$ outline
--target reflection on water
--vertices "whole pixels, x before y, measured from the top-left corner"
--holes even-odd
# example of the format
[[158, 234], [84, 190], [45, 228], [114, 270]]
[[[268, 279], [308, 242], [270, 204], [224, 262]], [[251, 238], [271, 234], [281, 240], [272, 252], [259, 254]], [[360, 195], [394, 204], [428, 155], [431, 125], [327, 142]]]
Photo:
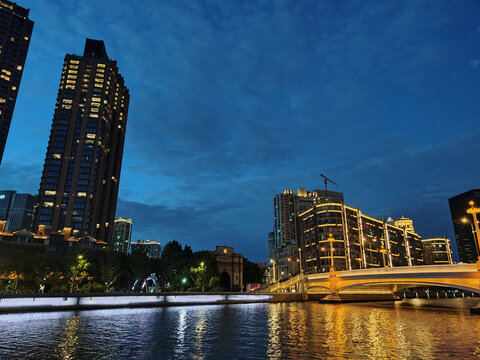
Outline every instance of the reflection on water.
[[61, 359], [69, 360], [75, 358], [74, 353], [79, 344], [78, 343], [78, 333], [81, 326], [81, 316], [75, 315], [66, 320], [65, 326], [59, 335], [59, 342], [55, 350]]
[[0, 315], [0, 359], [216, 359], [441, 359], [445, 358], [460, 359], [480, 358], [480, 316], [471, 316], [468, 312], [458, 311], [405, 309], [399, 306], [349, 304], [337, 305], [312, 303], [303, 303], [225, 305], [140, 309], [101, 310], [95, 311]]

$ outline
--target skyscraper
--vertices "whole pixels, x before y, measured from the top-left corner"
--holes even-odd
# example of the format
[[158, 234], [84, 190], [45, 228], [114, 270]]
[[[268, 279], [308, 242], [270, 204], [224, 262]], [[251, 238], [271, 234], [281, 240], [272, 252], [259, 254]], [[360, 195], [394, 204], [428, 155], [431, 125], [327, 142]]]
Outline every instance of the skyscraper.
[[23, 229], [31, 230], [33, 222], [35, 201], [36, 202], [35, 196], [25, 193], [24, 194], [16, 193], [16, 191], [0, 191], [0, 220], [5, 220], [6, 224], [5, 231], [13, 231]]
[[300, 255], [298, 251], [298, 237], [297, 220], [298, 214], [312, 208], [315, 204], [324, 203], [328, 201], [343, 202], [343, 193], [323, 190], [314, 190], [310, 192], [303, 188], [298, 188], [296, 194], [291, 190], [284, 190], [283, 194], [277, 194], [274, 198], [274, 221], [273, 244], [273, 256], [276, 263], [275, 269], [276, 273], [275, 278], [279, 279], [298, 272], [299, 270]]
[[474, 236], [474, 227], [472, 215], [467, 214], [466, 210], [469, 208], [469, 201], [473, 200], [478, 207], [480, 204], [480, 189], [473, 189], [471, 190], [448, 199], [451, 215], [460, 261], [466, 263], [473, 263], [477, 261], [478, 255], [476, 242]]
[[97, 239], [105, 241], [111, 245], [112, 239], [124, 143], [129, 101], [129, 93], [119, 72], [116, 61], [109, 59], [103, 41], [87, 39], [83, 56], [67, 54], [65, 58], [46, 157], [39, 192], [38, 204], [35, 219], [35, 230], [41, 224], [51, 227], [52, 232], [70, 229], [73, 236], [81, 236], [87, 234]]
[[130, 254], [131, 250], [131, 243], [132, 223], [132, 219], [124, 218], [120, 217], [119, 219], [115, 219], [114, 225], [113, 246], [113, 250], [127, 254]]
[[0, 3], [0, 165], [2, 160], [8, 134], [16, 100], [26, 58], [34, 22], [28, 19], [29, 10], [21, 7], [7, 0], [2, 0]]

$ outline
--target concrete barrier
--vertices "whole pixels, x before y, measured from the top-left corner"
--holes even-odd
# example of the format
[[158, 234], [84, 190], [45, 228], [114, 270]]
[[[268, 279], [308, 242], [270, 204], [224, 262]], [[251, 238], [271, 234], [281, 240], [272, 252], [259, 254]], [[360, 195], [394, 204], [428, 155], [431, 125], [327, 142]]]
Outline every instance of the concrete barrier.
[[169, 293], [135, 294], [128, 294], [4, 294], [0, 295], [0, 312], [29, 312], [44, 311], [77, 310], [135, 307], [183, 306], [188, 305], [227, 304], [233, 304], [267, 302], [287, 302], [302, 301], [301, 294], [257, 294], [235, 293]]

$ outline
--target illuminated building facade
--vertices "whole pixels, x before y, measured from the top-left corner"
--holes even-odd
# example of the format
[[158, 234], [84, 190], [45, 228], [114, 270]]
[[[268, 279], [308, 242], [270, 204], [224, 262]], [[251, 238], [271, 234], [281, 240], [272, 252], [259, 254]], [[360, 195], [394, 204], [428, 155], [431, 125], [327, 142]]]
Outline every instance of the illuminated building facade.
[[291, 190], [286, 190], [281, 194], [277, 194], [274, 198], [274, 221], [273, 244], [272, 259], [276, 262], [275, 271], [276, 271], [275, 278], [279, 279], [293, 275], [300, 271], [300, 259], [301, 255], [298, 250], [298, 238], [297, 220], [298, 214], [312, 208], [315, 204], [322, 203], [329, 201], [343, 202], [343, 193], [339, 192], [320, 190], [314, 190], [310, 192], [303, 188], [298, 188], [296, 194]]
[[131, 245], [132, 223], [132, 219], [128, 218], [124, 218], [120, 217], [119, 219], [115, 219], [114, 225], [113, 244], [113, 250], [119, 252], [127, 254], [131, 254]]
[[460, 261], [466, 263], [475, 263], [478, 257], [476, 241], [474, 235], [474, 227], [472, 215], [467, 214], [467, 210], [469, 207], [469, 201], [474, 201], [477, 206], [480, 205], [480, 189], [473, 189], [471, 190], [448, 199], [455, 236], [456, 243], [457, 245]]
[[6, 220], [5, 231], [11, 231], [23, 229], [31, 230], [33, 222], [34, 212], [34, 208], [36, 201], [35, 196], [26, 193], [22, 194], [15, 191], [0, 191], [0, 220]]
[[0, 3], [0, 165], [2, 160], [6, 142], [12, 118], [21, 79], [33, 28], [33, 21], [28, 19], [29, 10], [21, 7], [7, 0], [1, 0]]
[[65, 58], [45, 162], [39, 192], [38, 204], [35, 217], [35, 230], [40, 224], [50, 227], [52, 232], [70, 229], [73, 237], [79, 237], [87, 234], [112, 245], [114, 222], [117, 200], [129, 101], [129, 93], [118, 70], [116, 61], [108, 58], [103, 41], [87, 39], [83, 56], [67, 54]]
[[422, 239], [422, 243], [424, 256], [424, 261], [426, 265], [451, 264], [453, 264], [452, 253], [449, 239], [445, 237], [444, 238], [440, 238]]
[[[421, 237], [417, 234], [396, 226], [388, 224], [385, 220], [379, 220], [365, 215], [357, 208], [349, 207], [342, 203], [329, 202], [317, 205], [299, 215], [298, 223], [299, 235], [299, 244], [302, 251], [302, 268], [307, 273], [325, 272], [329, 271], [333, 255], [334, 269], [339, 270], [348, 270], [378, 267], [411, 266], [423, 264]], [[332, 239], [328, 235], [332, 233]]]
[[394, 222], [395, 227], [404, 228], [409, 232], [414, 232], [413, 221], [412, 219], [406, 218], [402, 216], [402, 217]]
[[142, 253], [151, 258], [158, 259], [162, 258], [161, 257], [161, 253], [162, 249], [160, 243], [154, 240], [137, 240], [137, 242], [132, 243], [131, 246], [132, 253], [137, 252], [138, 252]]

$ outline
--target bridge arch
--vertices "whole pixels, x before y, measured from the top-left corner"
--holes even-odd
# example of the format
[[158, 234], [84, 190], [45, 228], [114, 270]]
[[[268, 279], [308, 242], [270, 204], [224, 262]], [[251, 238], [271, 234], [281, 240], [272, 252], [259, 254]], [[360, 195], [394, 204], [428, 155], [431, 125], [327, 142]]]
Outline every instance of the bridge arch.
[[364, 282], [353, 284], [341, 286], [341, 281], [338, 287], [338, 292], [340, 292], [355, 288], [365, 287], [366, 288], [370, 286], [373, 287], [385, 286], [394, 287], [398, 290], [409, 288], [420, 287], [436, 287], [451, 288], [475, 293], [480, 294], [480, 289], [452, 282], [421, 281], [392, 281], [374, 281]]

